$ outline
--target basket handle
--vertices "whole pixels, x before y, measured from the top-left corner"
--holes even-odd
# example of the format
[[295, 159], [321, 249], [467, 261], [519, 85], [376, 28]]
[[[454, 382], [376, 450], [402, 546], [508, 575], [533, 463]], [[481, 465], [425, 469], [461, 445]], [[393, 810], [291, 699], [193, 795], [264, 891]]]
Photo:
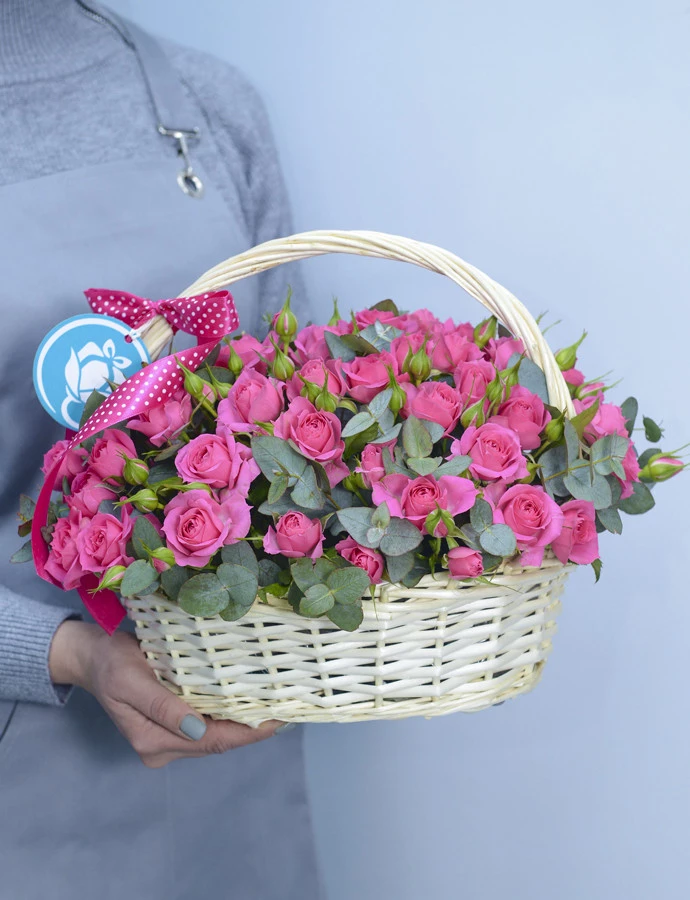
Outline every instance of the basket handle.
[[284, 263], [331, 253], [343, 253], [408, 262], [446, 276], [456, 283], [479, 302], [517, 337], [523, 341], [528, 355], [544, 372], [551, 404], [572, 417], [575, 413], [567, 384], [551, 350], [533, 317], [522, 303], [507, 290], [484, 273], [446, 250], [408, 238], [383, 233], [364, 231], [333, 231], [321, 230], [302, 233], [260, 244], [209, 269], [179, 296], [191, 296], [227, 286], [248, 276], [261, 273]]

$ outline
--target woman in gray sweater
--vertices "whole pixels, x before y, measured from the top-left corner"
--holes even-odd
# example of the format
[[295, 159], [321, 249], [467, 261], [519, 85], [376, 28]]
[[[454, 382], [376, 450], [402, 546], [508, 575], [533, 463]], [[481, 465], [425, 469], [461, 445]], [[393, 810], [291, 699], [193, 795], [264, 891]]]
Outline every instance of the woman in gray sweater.
[[[250, 86], [230, 67], [200, 53], [159, 43], [94, 3], [77, 0], [0, 0], [0, 371], [0, 900], [91, 900], [97, 896], [184, 900], [208, 895], [241, 900], [309, 900], [320, 896], [305, 787], [300, 729], [275, 737], [277, 722], [255, 732], [234, 723], [206, 721], [157, 683], [128, 631], [109, 638], [81, 614], [77, 594], [64, 594], [37, 578], [31, 566], [11, 566], [7, 560], [18, 544], [15, 511], [19, 493], [36, 491], [43, 451], [61, 435], [32, 394], [30, 361], [42, 336], [60, 319], [86, 311], [81, 291], [89, 286], [110, 286], [153, 297], [173, 296], [209, 266], [256, 243], [291, 232], [284, 187], [263, 107]], [[260, 330], [262, 313], [281, 303], [288, 279], [300, 298], [299, 275], [282, 268], [236, 286], [233, 292], [244, 331]], [[198, 128], [198, 136], [180, 142], [179, 133]], [[190, 166], [195, 180], [177, 177]]]

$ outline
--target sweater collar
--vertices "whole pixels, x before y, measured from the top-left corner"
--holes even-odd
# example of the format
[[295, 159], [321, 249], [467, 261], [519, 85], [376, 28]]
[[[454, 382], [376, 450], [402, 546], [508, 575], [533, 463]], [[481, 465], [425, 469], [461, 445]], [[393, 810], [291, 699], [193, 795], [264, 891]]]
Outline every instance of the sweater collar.
[[112, 27], [87, 13], [77, 0], [0, 0], [0, 85], [55, 78], [86, 68], [109, 56], [122, 43], [122, 39]]

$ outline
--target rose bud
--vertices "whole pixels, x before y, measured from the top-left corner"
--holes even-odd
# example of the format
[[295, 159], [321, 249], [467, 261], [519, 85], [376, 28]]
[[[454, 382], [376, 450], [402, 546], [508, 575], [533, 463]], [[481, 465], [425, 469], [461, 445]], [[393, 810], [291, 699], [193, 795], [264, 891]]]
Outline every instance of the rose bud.
[[[279, 313], [274, 316], [272, 324], [275, 332], [284, 340], [286, 344], [292, 340], [298, 331], [298, 322], [296, 317], [290, 308], [290, 304], [292, 293], [291, 289], [288, 289], [288, 295], [284, 304]], [[275, 375], [283, 380], [282, 376]]]
[[389, 405], [389, 409], [396, 415], [403, 409], [407, 401], [407, 395], [401, 386], [397, 382], [392, 366], [386, 366], [389, 376], [389, 382], [388, 386], [392, 389], [393, 393]]
[[573, 369], [577, 361], [577, 350], [587, 336], [587, 332], [585, 330], [580, 339], [571, 345], [558, 351], [555, 355], [556, 361], [562, 371], [567, 371]]
[[272, 375], [277, 379], [281, 381], [287, 381], [295, 374], [295, 366], [291, 359], [273, 342], [272, 343], [276, 351], [272, 366]]
[[339, 322], [343, 321], [342, 317], [338, 308], [337, 298], [333, 297], [333, 313], [327, 324], [329, 327], [333, 327], [339, 324]]
[[237, 378], [244, 368], [244, 362], [234, 348], [232, 343], [229, 344], [229, 358], [227, 363], [227, 367]]
[[449, 550], [447, 564], [450, 576], [456, 579], [475, 578], [481, 576], [484, 570], [482, 557], [480, 553], [467, 547], [459, 546]]
[[133, 504], [138, 511], [145, 512], [151, 512], [162, 507], [158, 500], [156, 493], [151, 488], [146, 488], [139, 491], [135, 494], [127, 498], [126, 502]]
[[406, 371], [410, 373], [417, 383], [423, 382], [429, 378], [432, 366], [432, 362], [426, 351], [426, 338], [423, 344], [415, 353], [411, 355]]
[[639, 471], [639, 478], [644, 481], [655, 482], [661, 482], [669, 479], [683, 470], [687, 466], [678, 457], [658, 453], [651, 457], [644, 467]]
[[475, 403], [462, 412], [460, 419], [461, 425], [466, 428], [472, 425], [480, 426], [485, 423], [485, 414], [484, 409], [485, 399], [483, 396]]
[[564, 432], [564, 421], [562, 416], [556, 419], [553, 419], [545, 425], [544, 433], [547, 440], [556, 443], [562, 439]]
[[478, 324], [474, 330], [473, 339], [475, 344], [482, 350], [490, 340], [495, 337], [497, 328], [497, 320], [495, 316], [491, 316]]
[[127, 457], [123, 469], [123, 476], [126, 482], [133, 485], [140, 485], [145, 484], [148, 479], [149, 473], [149, 468], [143, 460], [136, 458], [134, 459]]
[[504, 387], [500, 379], [498, 376], [486, 386], [486, 398], [489, 402], [490, 405], [499, 404], [504, 400]]
[[115, 565], [105, 571], [96, 589], [98, 591], [109, 589], [110, 590], [116, 590], [121, 583], [122, 579], [127, 567], [123, 565]]
[[167, 568], [172, 567], [175, 563], [175, 559], [173, 551], [166, 547], [159, 547], [151, 552], [150, 555], [151, 559], [159, 561], [164, 564], [163, 567], [158, 566], [156, 567], [157, 571], [163, 571]]
[[338, 405], [338, 398], [327, 389], [327, 380], [319, 391], [313, 401], [314, 406], [319, 410], [334, 413]]

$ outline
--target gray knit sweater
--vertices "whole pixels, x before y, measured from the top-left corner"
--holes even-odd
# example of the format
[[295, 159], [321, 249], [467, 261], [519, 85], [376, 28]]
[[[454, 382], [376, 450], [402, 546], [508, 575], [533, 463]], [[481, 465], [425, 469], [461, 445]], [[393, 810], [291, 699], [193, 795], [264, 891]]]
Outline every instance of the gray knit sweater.
[[[135, 56], [112, 27], [87, 16], [75, 0], [0, 0], [0, 186], [52, 174], [135, 157], [162, 140], [155, 130], [150, 103]], [[229, 205], [236, 203], [229, 185], [238, 186], [242, 209], [232, 211], [242, 217], [255, 243], [292, 232], [283, 183], [265, 111], [253, 88], [230, 66], [204, 54], [162, 42], [215, 147], [210, 154], [202, 141], [194, 152]], [[62, 703], [66, 692], [50, 683], [47, 662], [51, 639], [57, 628], [72, 612], [19, 595], [0, 584], [0, 699]], [[279, 303], [276, 272], [263, 274], [262, 294], [270, 308]], [[300, 295], [298, 273], [292, 272], [289, 279]], [[17, 547], [0, 546], [0, 552], [7, 558]]]

